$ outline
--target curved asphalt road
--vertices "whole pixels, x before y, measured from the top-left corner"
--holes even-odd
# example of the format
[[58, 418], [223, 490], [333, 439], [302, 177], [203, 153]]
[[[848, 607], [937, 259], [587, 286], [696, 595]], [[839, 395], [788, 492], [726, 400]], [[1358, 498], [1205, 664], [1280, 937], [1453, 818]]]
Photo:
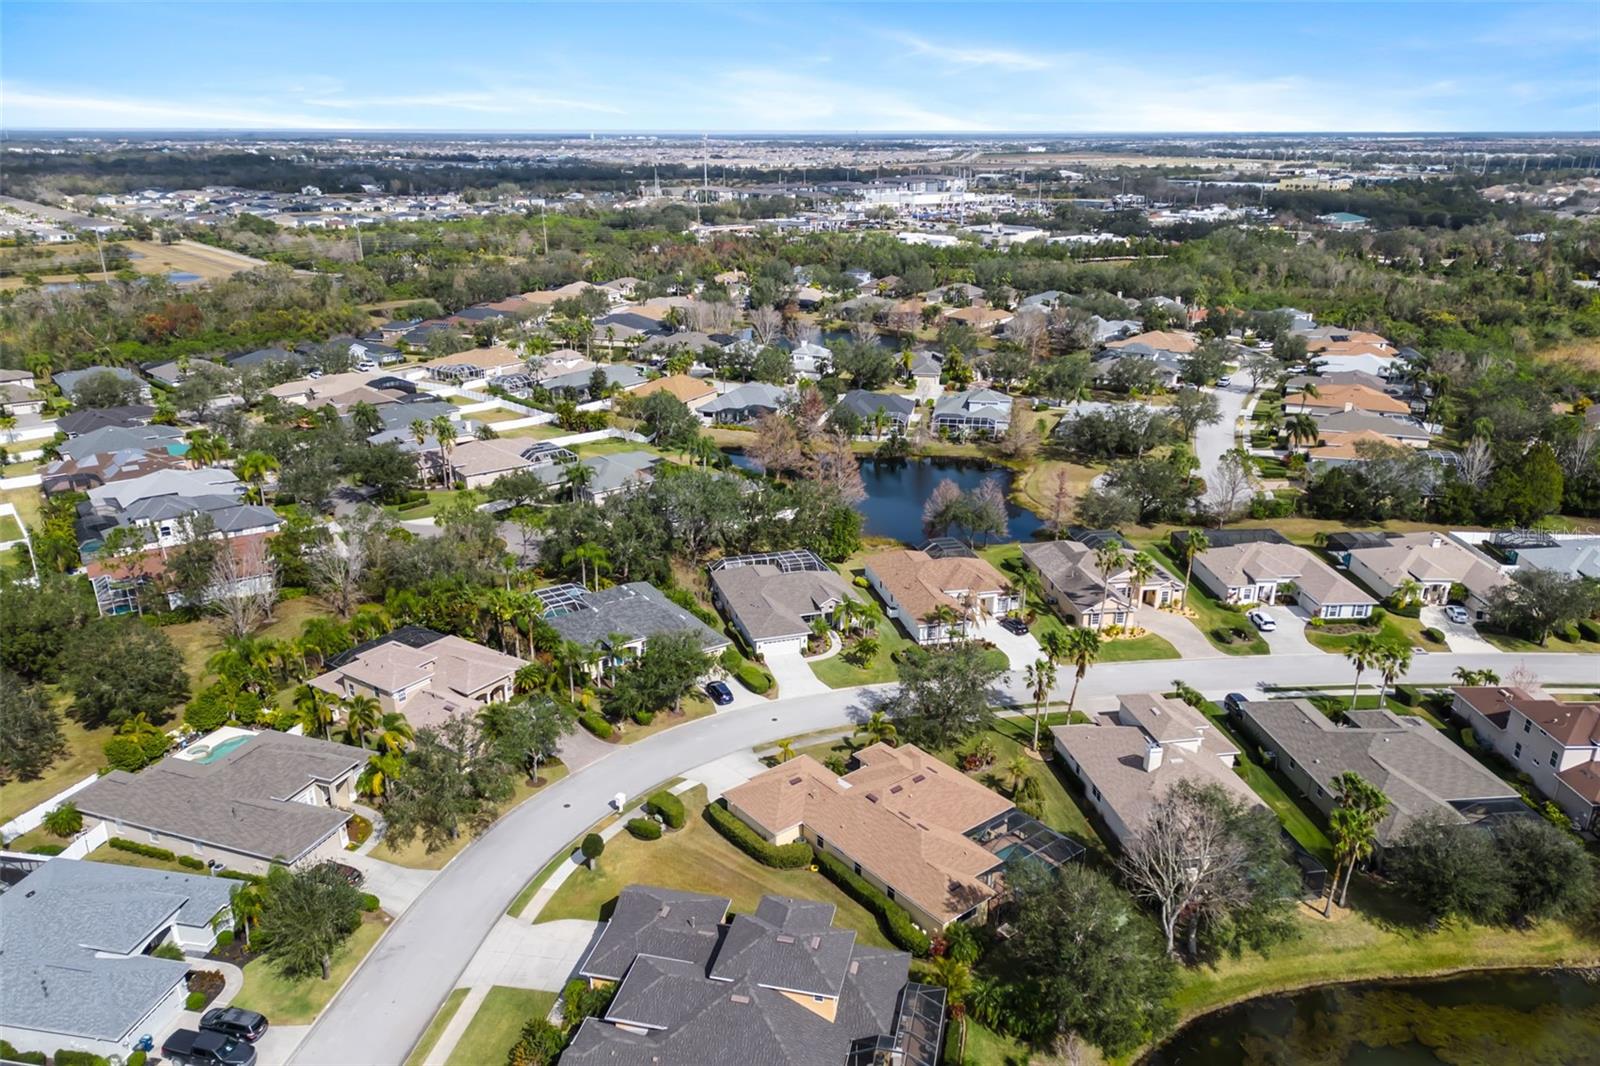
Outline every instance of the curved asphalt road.
[[[296, 1066], [400, 1066], [492, 927], [528, 881], [575, 838], [607, 812], [607, 803], [618, 790], [633, 795], [721, 756], [785, 737], [845, 724], [861, 706], [867, 690], [851, 689], [757, 705], [686, 723], [634, 745], [623, 746], [514, 809], [450, 863], [387, 932], [315, 1024], [290, 1060]], [[1208, 695], [1250, 691], [1257, 686], [1350, 684], [1352, 671], [1341, 655], [1316, 654], [1104, 664], [1092, 668], [1080, 688], [1079, 699], [1164, 688], [1179, 677]], [[1600, 670], [1593, 658], [1568, 654], [1507, 655], [1420, 654], [1406, 680], [1433, 683], [1448, 681], [1457, 666], [1494, 669], [1504, 675], [1521, 662], [1549, 683], [1594, 683]], [[1020, 705], [1028, 700], [1016, 675], [1006, 678], [1009, 698]], [[1056, 698], [1064, 699], [1072, 678], [1069, 673]]]

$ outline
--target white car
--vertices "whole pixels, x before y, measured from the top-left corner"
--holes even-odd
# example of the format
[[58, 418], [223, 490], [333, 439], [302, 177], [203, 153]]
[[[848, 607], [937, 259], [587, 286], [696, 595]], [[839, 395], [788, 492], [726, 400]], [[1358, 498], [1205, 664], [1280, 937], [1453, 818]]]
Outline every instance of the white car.
[[1216, 383], [1216, 388], [1227, 388], [1231, 383], [1231, 378], [1228, 376], [1219, 377]]
[[1468, 613], [1465, 608], [1459, 605], [1449, 605], [1444, 608], [1445, 615], [1450, 622], [1455, 624], [1462, 625], [1469, 624], [1470, 619]]
[[1263, 610], [1258, 608], [1250, 610], [1246, 615], [1247, 619], [1261, 632], [1270, 632], [1276, 630], [1276, 621]]
[[354, 364], [354, 369], [359, 372], [371, 372], [378, 369], [378, 365], [375, 361], [368, 359], [363, 359]]

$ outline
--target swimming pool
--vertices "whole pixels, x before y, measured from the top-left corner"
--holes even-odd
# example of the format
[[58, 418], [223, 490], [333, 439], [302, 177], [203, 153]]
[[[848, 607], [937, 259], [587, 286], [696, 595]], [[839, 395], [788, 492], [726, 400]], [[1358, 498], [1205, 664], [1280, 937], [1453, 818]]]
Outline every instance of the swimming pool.
[[207, 764], [218, 760], [249, 741], [252, 736], [237, 736], [223, 741], [206, 751], [197, 754], [196, 762]]

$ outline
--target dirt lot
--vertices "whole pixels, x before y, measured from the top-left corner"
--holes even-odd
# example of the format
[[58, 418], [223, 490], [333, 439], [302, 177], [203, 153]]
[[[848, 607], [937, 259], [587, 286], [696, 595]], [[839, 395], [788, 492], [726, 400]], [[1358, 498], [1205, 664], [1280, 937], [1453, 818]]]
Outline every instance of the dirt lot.
[[[198, 280], [186, 278], [179, 279], [179, 284], [215, 281], [265, 264], [260, 260], [238, 253], [186, 240], [170, 245], [147, 241], [131, 240], [118, 243], [131, 254], [131, 267], [142, 274], [163, 275], [174, 273], [196, 275]], [[98, 255], [94, 246], [77, 243], [57, 246], [51, 249], [56, 256], [69, 260]], [[44, 284], [71, 283], [77, 280], [76, 274], [53, 275], [42, 274]], [[24, 287], [23, 277], [0, 278], [0, 289], [14, 289]], [[87, 275], [91, 281], [107, 280], [105, 275], [97, 271]]]

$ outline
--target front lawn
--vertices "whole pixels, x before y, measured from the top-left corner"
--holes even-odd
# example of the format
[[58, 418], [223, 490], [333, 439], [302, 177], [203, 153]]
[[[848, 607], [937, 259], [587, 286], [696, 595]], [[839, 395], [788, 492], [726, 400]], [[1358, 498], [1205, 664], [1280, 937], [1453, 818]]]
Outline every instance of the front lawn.
[[1524, 638], [1480, 628], [1478, 634], [1502, 652], [1526, 654], [1531, 653], [1562, 653], [1573, 652], [1592, 655], [1600, 655], [1600, 643], [1580, 639], [1575, 642], [1568, 642], [1554, 635], [1550, 636], [1546, 644], [1542, 645]]
[[[830, 658], [809, 664], [816, 677], [831, 688], [853, 687], [868, 684], [891, 682], [898, 679], [898, 668], [893, 656], [916, 645], [889, 616], [883, 604], [870, 589], [863, 589], [853, 586], [852, 591], [856, 596], [871, 600], [885, 615], [872, 635], [879, 645], [877, 653], [865, 667], [857, 666], [844, 659], [845, 648]], [[864, 566], [852, 565], [853, 559], [840, 566], [843, 577], [852, 582], [864, 573]]]
[[649, 725], [640, 725], [630, 720], [626, 721], [619, 741], [624, 744], [636, 743], [664, 730], [713, 714], [716, 709], [708, 698], [697, 692], [683, 700], [683, 712], [677, 716], [665, 711], [656, 713]]
[[[370, 853], [376, 858], [410, 868], [434, 870], [442, 868], [475, 838], [464, 830], [457, 839], [445, 847], [431, 853], [427, 851], [419, 835], [402, 847], [394, 847], [388, 839], [383, 840]], [[528, 783], [526, 777], [519, 777], [512, 796], [500, 809], [496, 818], [504, 815], [530, 797], [538, 790]], [[550, 784], [567, 775], [568, 768], [558, 762], [541, 765], [540, 776]]]
[[405, 1066], [424, 1066], [432, 1050], [445, 1029], [460, 1007], [469, 990], [465, 988], [453, 989], [428, 1026], [422, 1037], [406, 1060]]
[[1257, 760], [1255, 747], [1234, 731], [1220, 705], [1208, 702], [1203, 709], [1206, 716], [1220, 732], [1240, 750], [1236, 770], [1261, 800], [1270, 807], [1293, 838], [1326, 865], [1332, 863], [1332, 845], [1323, 828], [1320, 814]]
[[1363, 633], [1372, 634], [1386, 641], [1441, 650], [1446, 650], [1444, 645], [1433, 643], [1422, 636], [1420, 622], [1414, 628], [1403, 626], [1404, 622], [1416, 622], [1416, 620], [1401, 618], [1387, 612], [1379, 627], [1360, 626], [1347, 633], [1328, 633], [1324, 627], [1306, 625], [1304, 632], [1309, 643], [1326, 652], [1341, 654]]
[[494, 985], [489, 991], [446, 1061], [446, 1066], [497, 1066], [507, 1061], [510, 1050], [519, 1038], [523, 1027], [529, 1020], [545, 1018], [556, 1003], [557, 994], [553, 992]]
[[56, 705], [63, 713], [61, 727], [66, 746], [66, 753], [49, 766], [40, 777], [32, 780], [8, 780], [0, 790], [0, 822], [7, 821], [41, 803], [45, 802], [65, 788], [95, 773], [106, 764], [102, 746], [114, 733], [114, 728], [109, 726], [87, 729], [64, 713], [70, 700], [61, 696]]
[[276, 1025], [303, 1025], [312, 1023], [375, 944], [393, 919], [379, 911], [363, 915], [362, 924], [334, 957], [329, 979], [324, 981], [316, 975], [303, 979], [293, 980], [283, 977], [266, 958], [253, 958], [243, 969], [244, 983], [232, 1005], [264, 1014]]
[[683, 794], [687, 817], [684, 828], [654, 841], [641, 841], [624, 832], [609, 841], [596, 869], [578, 868], [572, 872], [534, 920], [541, 922], [572, 918], [594, 921], [605, 917], [621, 889], [632, 884], [646, 884], [723, 896], [731, 899], [733, 912], [752, 913], [763, 896], [772, 894], [820, 900], [836, 905], [835, 925], [856, 930], [862, 943], [879, 947], [891, 947], [879, 929], [876, 918], [822, 876], [807, 869], [783, 870], [764, 866], [735, 849], [701, 816], [706, 803], [704, 788], [699, 786]]
[[1103, 639], [1098, 662], [1116, 662], [1178, 659], [1182, 656], [1168, 640], [1154, 633], [1147, 633], [1139, 637], [1123, 639]]
[[426, 501], [416, 506], [394, 505], [383, 505], [383, 510], [400, 522], [417, 520], [436, 517], [440, 509], [459, 500], [469, 501], [475, 506], [485, 501], [479, 492], [471, 490], [434, 489], [425, 492]]
[[[1228, 654], [1238, 656], [1268, 654], [1270, 650], [1265, 640], [1251, 629], [1251, 625], [1242, 612], [1229, 609], [1197, 581], [1191, 581], [1186, 598], [1187, 607], [1194, 612], [1194, 624], [1215, 647]], [[1147, 549], [1172, 573], [1181, 577], [1186, 569], [1172, 556], [1165, 543], [1158, 542], [1147, 545]], [[1220, 641], [1213, 636], [1212, 630], [1219, 627], [1227, 629], [1238, 628], [1250, 631], [1250, 639], [1237, 643]]]

